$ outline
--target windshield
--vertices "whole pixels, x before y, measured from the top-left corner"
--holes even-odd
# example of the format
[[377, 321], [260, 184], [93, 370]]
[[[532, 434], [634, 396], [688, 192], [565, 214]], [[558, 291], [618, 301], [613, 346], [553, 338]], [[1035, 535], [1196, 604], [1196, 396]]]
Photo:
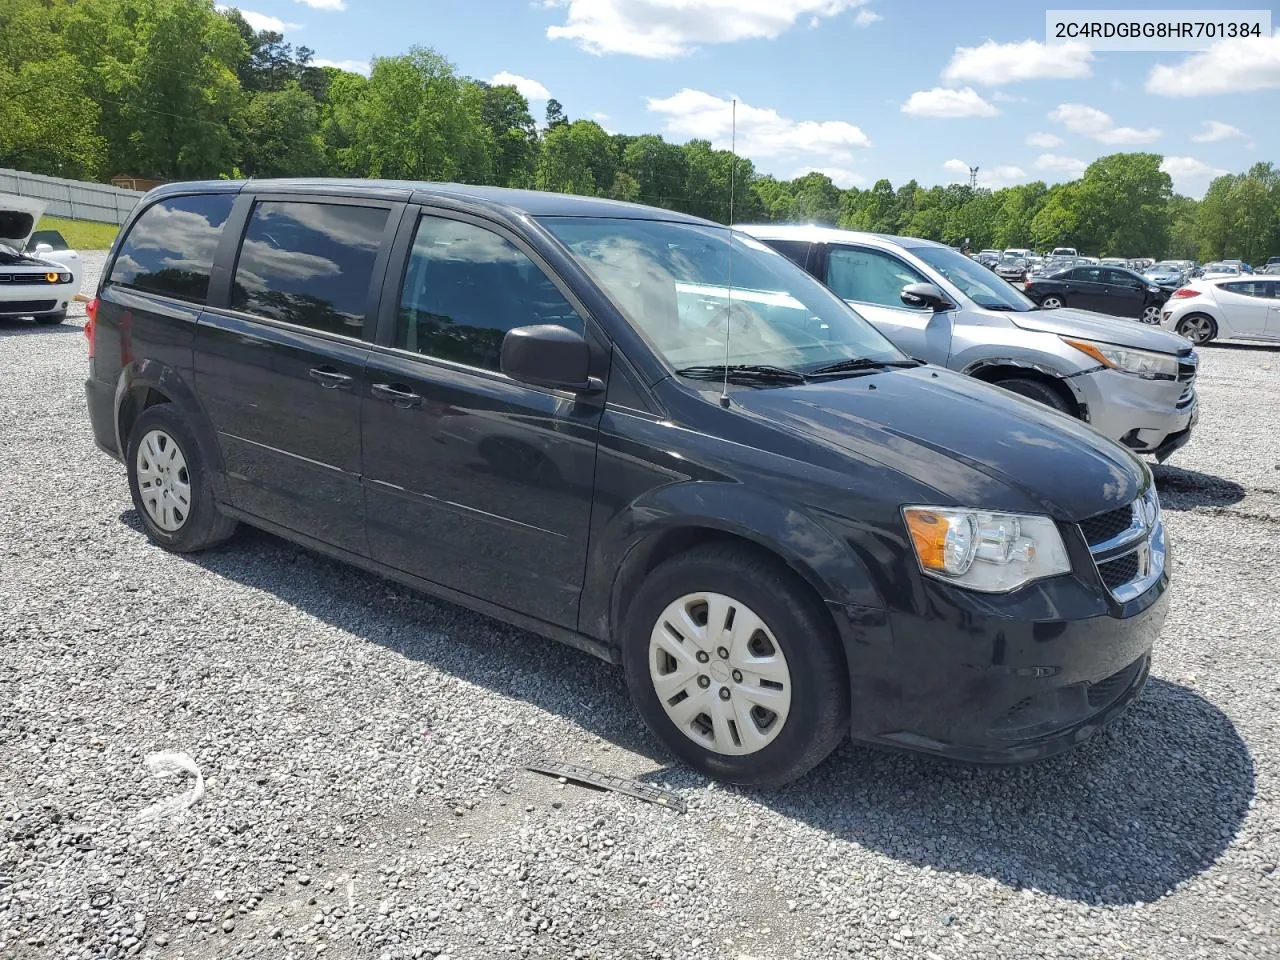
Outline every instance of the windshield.
[[804, 372], [845, 360], [863, 358], [888, 362], [903, 361], [906, 357], [856, 312], [788, 258], [751, 237], [722, 227], [635, 219], [545, 217], [539, 221], [564, 244], [631, 323], [673, 368], [727, 364], [766, 365]]
[[908, 248], [910, 252], [935, 269], [979, 306], [989, 309], [1006, 311], [1029, 312], [1037, 309], [1034, 303], [1006, 282], [964, 257], [945, 247], [923, 246]]
[[1180, 270], [1181, 268], [1180, 264], [1175, 262], [1160, 262], [1151, 267], [1149, 271], [1173, 271]]
[[60, 233], [56, 230], [34, 231], [27, 244], [29, 250], [34, 250], [36, 246], [42, 243], [47, 244], [55, 251], [64, 251], [69, 249], [68, 244]]

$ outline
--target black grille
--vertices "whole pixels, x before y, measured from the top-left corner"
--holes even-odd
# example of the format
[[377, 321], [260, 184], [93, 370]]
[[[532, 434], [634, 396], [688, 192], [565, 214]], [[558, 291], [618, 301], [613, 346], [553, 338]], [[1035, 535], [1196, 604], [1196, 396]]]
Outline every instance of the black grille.
[[1143, 668], [1146, 658], [1134, 662], [1120, 671], [1100, 681], [1087, 685], [1087, 698], [1090, 706], [1095, 709], [1101, 709], [1107, 707], [1120, 697], [1129, 687], [1137, 674]]
[[1098, 567], [1101, 577], [1108, 588], [1112, 590], [1131, 582], [1138, 577], [1139, 569], [1139, 561], [1136, 551], [1106, 563], [1100, 563]]
[[11, 314], [22, 315], [47, 312], [51, 311], [55, 308], [57, 300], [4, 301], [0, 300], [0, 314]]
[[1190, 382], [1195, 379], [1198, 367], [1198, 360], [1189, 355], [1178, 356], [1178, 382]]
[[1089, 518], [1081, 522], [1080, 526], [1088, 544], [1092, 547], [1105, 542], [1119, 535], [1129, 528], [1132, 522], [1133, 515], [1132, 504], [1121, 508]]
[[0, 274], [0, 282], [4, 282], [16, 285], [45, 285], [49, 283], [44, 274], [27, 274]]

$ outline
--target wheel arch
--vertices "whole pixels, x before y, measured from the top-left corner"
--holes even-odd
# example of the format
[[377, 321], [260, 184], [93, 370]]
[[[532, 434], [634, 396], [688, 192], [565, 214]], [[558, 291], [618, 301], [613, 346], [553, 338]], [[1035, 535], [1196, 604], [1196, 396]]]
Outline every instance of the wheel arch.
[[217, 442], [215, 433], [186, 377], [174, 367], [154, 359], [142, 359], [126, 364], [120, 373], [115, 392], [114, 412], [117, 446], [122, 458], [127, 456], [129, 436], [138, 417], [148, 408], [159, 404], [170, 403], [183, 412], [200, 446], [204, 461], [209, 466], [216, 497], [221, 501], [225, 490], [220, 446]]
[[1032, 380], [1045, 384], [1064, 400], [1073, 416], [1083, 420], [1087, 419], [1085, 405], [1062, 376], [1038, 364], [1025, 363], [1010, 359], [983, 361], [965, 371], [969, 376], [994, 385], [1005, 379], [1015, 378]]
[[771, 556], [797, 577], [831, 616], [831, 604], [880, 610], [885, 606], [869, 572], [852, 548], [810, 515], [731, 483], [689, 482], [659, 488], [620, 511], [596, 538], [591, 567], [601, 573], [585, 584], [579, 629], [618, 649], [630, 601], [645, 576], [665, 561], [703, 544], [728, 541]]

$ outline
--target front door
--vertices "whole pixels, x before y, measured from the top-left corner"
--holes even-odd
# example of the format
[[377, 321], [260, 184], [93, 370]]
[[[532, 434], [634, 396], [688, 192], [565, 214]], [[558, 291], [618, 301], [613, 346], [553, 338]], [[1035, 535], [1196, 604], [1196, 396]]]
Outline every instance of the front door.
[[1264, 337], [1276, 334], [1271, 326], [1276, 301], [1268, 296], [1275, 284], [1267, 280], [1244, 279], [1218, 283], [1215, 296], [1231, 329], [1230, 335], [1246, 337]]
[[951, 335], [951, 314], [935, 313], [932, 309], [908, 307], [901, 299], [902, 288], [911, 284], [931, 282], [914, 268], [892, 254], [872, 248], [847, 245], [832, 245], [827, 248], [824, 280], [833, 291], [852, 306], [909, 357], [945, 366], [949, 358]]
[[575, 628], [586, 561], [601, 399], [521, 384], [499, 372], [499, 349], [506, 331], [523, 325], [558, 324], [589, 335], [582, 314], [516, 238], [481, 220], [424, 213], [416, 224], [406, 223], [389, 276], [379, 337], [367, 367], [370, 396], [363, 409], [363, 441], [370, 547], [375, 560], [444, 586], [554, 624]]
[[367, 556], [360, 460], [360, 413], [370, 317], [374, 316], [394, 222], [395, 205], [369, 201], [351, 202], [270, 199], [252, 204], [226, 299], [200, 316], [195, 346], [195, 381], [198, 394], [217, 433], [226, 468], [229, 503], [245, 512], [349, 551]]
[[1113, 315], [1132, 318], [1141, 318], [1147, 301], [1146, 284], [1144, 280], [1126, 271], [1107, 267], [1104, 271], [1105, 300], [1104, 311]]

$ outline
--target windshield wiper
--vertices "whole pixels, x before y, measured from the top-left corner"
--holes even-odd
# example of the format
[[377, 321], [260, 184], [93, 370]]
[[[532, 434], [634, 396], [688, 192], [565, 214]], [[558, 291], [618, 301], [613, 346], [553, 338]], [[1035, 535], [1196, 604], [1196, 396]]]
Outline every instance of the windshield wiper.
[[1013, 312], [1017, 310], [1015, 306], [1005, 303], [979, 304], [979, 306], [987, 310], [1007, 312]]
[[920, 365], [920, 361], [912, 359], [892, 360], [880, 360], [862, 357], [846, 359], [807, 371], [808, 377], [831, 375], [883, 368], [908, 368]]
[[761, 364], [722, 364], [683, 367], [675, 371], [677, 375], [691, 378], [715, 381], [727, 378], [730, 382], [751, 384], [756, 383], [804, 383], [807, 379], [805, 375], [797, 371], [777, 366]]

